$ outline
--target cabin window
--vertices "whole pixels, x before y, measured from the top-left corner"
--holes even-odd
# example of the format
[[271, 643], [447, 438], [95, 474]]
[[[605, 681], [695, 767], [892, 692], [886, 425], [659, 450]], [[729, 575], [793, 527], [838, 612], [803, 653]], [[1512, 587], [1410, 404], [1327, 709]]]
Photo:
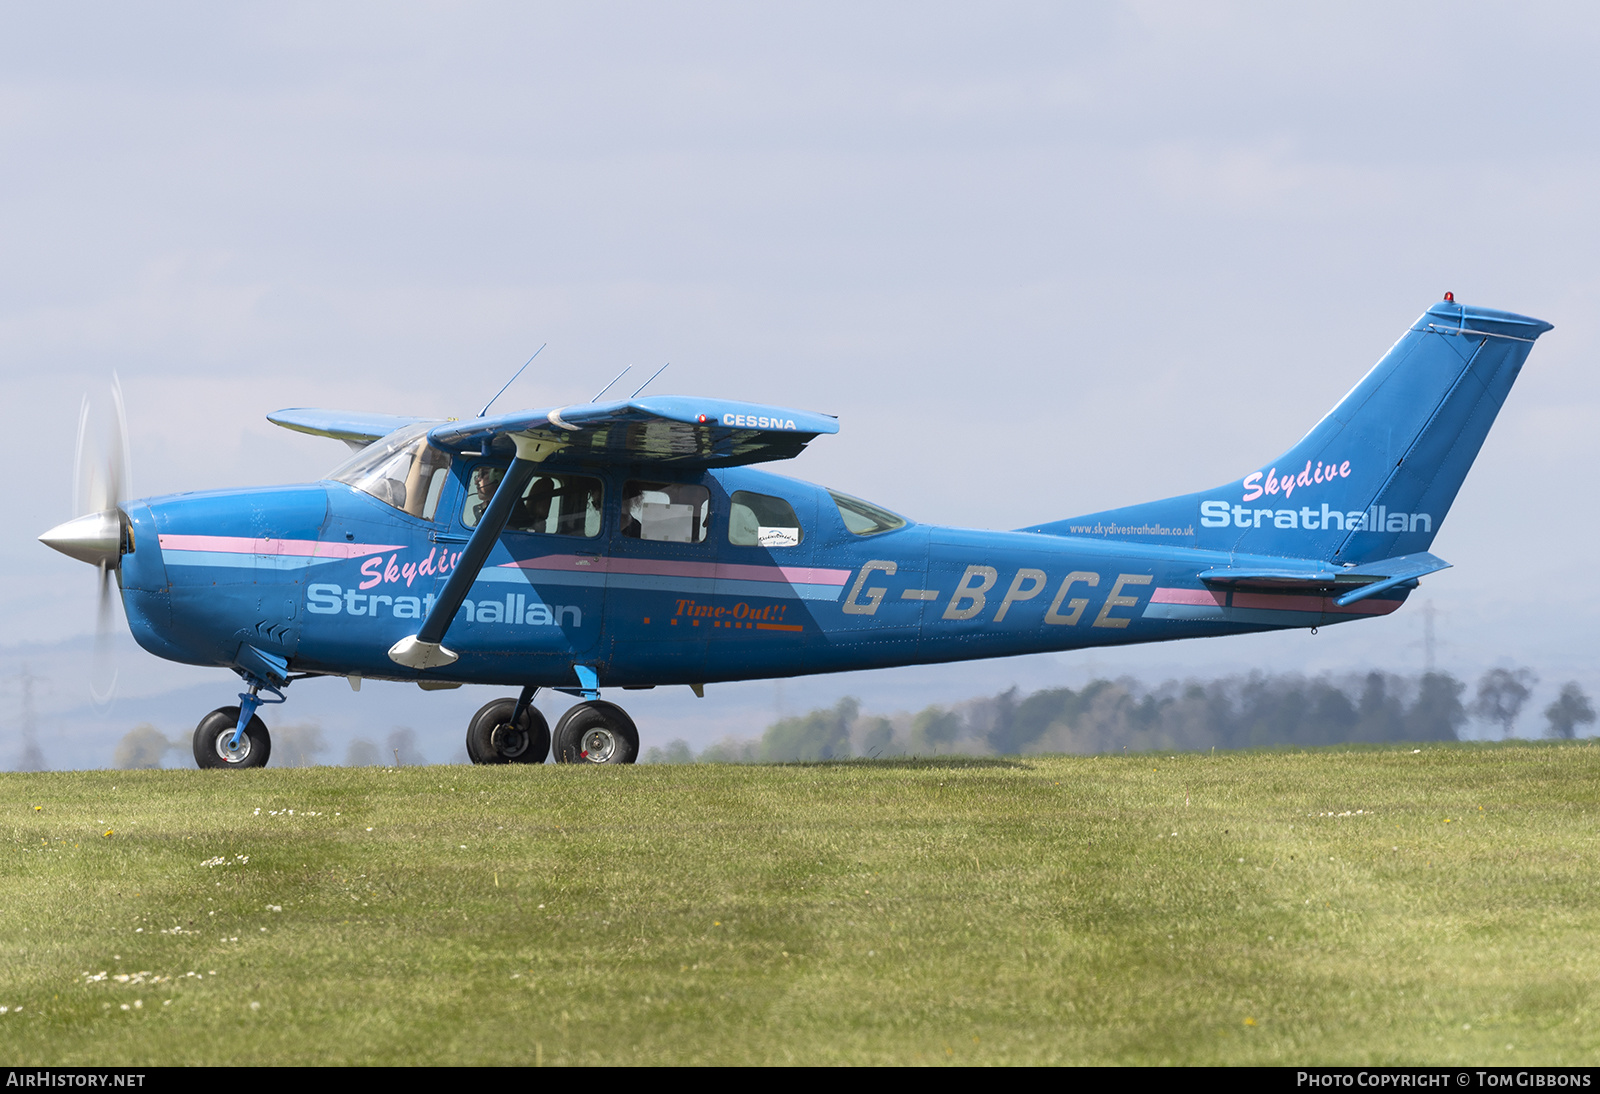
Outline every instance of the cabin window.
[[[534, 475], [512, 509], [505, 529], [509, 531], [596, 538], [601, 532], [603, 489], [601, 481], [592, 477], [571, 475]], [[463, 524], [470, 529], [476, 527], [506, 472], [506, 467], [481, 464], [473, 469], [462, 517]]]
[[837, 491], [829, 490], [845, 525], [851, 533], [862, 536], [870, 536], [904, 527], [908, 523], [905, 519], [880, 507]]
[[797, 546], [803, 538], [803, 531], [790, 503], [781, 498], [745, 491], [737, 491], [732, 494], [729, 514], [728, 537], [730, 544], [740, 546], [776, 547]]
[[707, 538], [710, 510], [710, 495], [706, 487], [690, 484], [628, 481], [624, 489], [620, 532], [622, 536], [650, 541], [700, 543]]
[[440, 496], [447, 481], [451, 458], [449, 454], [427, 443], [427, 424], [401, 430], [366, 447], [329, 474], [328, 479], [344, 483], [410, 515], [427, 520], [434, 519]]

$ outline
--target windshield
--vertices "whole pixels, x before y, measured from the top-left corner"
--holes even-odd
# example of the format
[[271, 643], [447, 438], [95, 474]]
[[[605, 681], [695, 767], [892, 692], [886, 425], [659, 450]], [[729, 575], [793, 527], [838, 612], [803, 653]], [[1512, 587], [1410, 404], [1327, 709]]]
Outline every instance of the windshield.
[[427, 444], [428, 425], [422, 424], [399, 430], [363, 449], [331, 472], [328, 478], [351, 486], [395, 508], [426, 520], [433, 519], [441, 493], [448, 479], [450, 455]]

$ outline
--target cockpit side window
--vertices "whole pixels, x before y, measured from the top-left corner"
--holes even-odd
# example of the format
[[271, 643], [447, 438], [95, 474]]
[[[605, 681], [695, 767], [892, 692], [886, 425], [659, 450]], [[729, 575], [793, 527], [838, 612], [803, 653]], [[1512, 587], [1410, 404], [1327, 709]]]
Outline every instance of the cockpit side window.
[[447, 481], [451, 458], [449, 454], [428, 444], [426, 424], [398, 431], [366, 447], [331, 472], [328, 478], [351, 486], [395, 508], [425, 520], [434, 519], [440, 496]]
[[905, 519], [887, 510], [862, 500], [830, 489], [828, 492], [832, 498], [847, 529], [855, 535], [868, 536], [895, 530], [908, 524]]
[[[602, 528], [603, 485], [599, 479], [586, 476], [558, 474], [533, 476], [512, 509], [506, 527], [507, 531], [589, 537], [598, 537]], [[480, 463], [472, 469], [471, 480], [462, 514], [462, 523], [469, 528], [476, 527], [506, 472], [506, 467]]]
[[736, 491], [732, 494], [729, 514], [728, 535], [730, 544], [738, 546], [780, 547], [797, 546], [803, 539], [803, 530], [792, 506], [785, 499], [746, 491]]

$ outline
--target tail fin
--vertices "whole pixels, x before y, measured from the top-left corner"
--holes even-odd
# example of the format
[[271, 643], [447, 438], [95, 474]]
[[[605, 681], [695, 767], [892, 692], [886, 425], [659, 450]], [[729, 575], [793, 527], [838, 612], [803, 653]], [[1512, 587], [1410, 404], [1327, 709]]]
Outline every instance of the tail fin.
[[1358, 564], [1428, 550], [1534, 341], [1552, 325], [1510, 313], [1460, 305], [1448, 298], [1430, 308], [1328, 415], [1287, 453], [1236, 481], [1211, 490], [1036, 526], [1029, 531]]

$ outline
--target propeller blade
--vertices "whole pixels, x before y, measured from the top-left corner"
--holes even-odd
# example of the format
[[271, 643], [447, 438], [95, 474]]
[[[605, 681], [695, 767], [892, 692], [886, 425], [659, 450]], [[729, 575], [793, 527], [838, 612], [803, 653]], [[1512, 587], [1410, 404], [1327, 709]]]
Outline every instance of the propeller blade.
[[99, 596], [96, 635], [89, 691], [92, 704], [102, 712], [108, 709], [115, 695], [118, 673], [113, 657], [112, 640], [113, 610], [112, 579], [111, 566], [105, 562], [98, 564], [99, 576]]
[[80, 407], [73, 477], [75, 518], [47, 532], [38, 538], [58, 551], [96, 566], [99, 577], [96, 633], [89, 687], [90, 702], [103, 713], [115, 696], [118, 673], [113, 658], [114, 573], [120, 566], [123, 535], [121, 505], [130, 493], [131, 462], [125, 405], [119, 379], [114, 373], [111, 389], [112, 409], [103, 464], [89, 431], [90, 401], [86, 395]]
[[113, 373], [112, 396], [114, 414], [110, 426], [110, 440], [107, 461], [107, 485], [105, 509], [119, 508], [128, 495], [130, 484], [130, 456], [125, 406], [119, 378]]
[[79, 516], [91, 511], [91, 492], [88, 477], [93, 475], [93, 466], [97, 462], [94, 455], [90, 450], [90, 442], [88, 437], [89, 399], [86, 394], [81, 402], [75, 450], [75, 458], [73, 472], [73, 516]]

